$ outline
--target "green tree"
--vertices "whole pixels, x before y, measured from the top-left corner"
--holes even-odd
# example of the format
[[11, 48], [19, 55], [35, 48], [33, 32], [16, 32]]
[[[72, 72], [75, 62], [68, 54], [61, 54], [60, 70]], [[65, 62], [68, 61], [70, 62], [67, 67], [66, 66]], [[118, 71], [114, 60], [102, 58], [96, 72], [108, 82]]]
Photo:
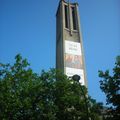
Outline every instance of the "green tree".
[[[7, 64], [0, 64], [0, 120], [53, 120], [88, 120], [86, 112], [86, 106], [84, 96], [81, 90], [81, 86], [85, 94], [87, 94], [87, 90], [84, 85], [83, 87], [77, 82], [70, 79], [65, 75], [64, 75], [60, 72], [59, 72], [54, 69], [49, 70], [48, 72], [42, 71], [41, 74], [34, 73], [32, 69], [29, 66], [29, 64], [26, 59], [22, 59], [21, 55], [18, 54], [15, 58], [15, 62], [13, 65]], [[99, 116], [96, 105], [96, 102], [92, 102], [92, 100], [91, 99], [87, 99], [88, 106], [92, 112], [89, 113], [90, 117], [91, 115], [92, 120], [100, 120], [94, 117]]]
[[89, 109], [91, 120], [102, 120], [103, 114], [102, 116], [103, 109], [104, 107], [102, 102], [96, 102], [96, 100], [90, 97], [88, 98], [89, 102]]
[[113, 69], [113, 73], [114, 74], [110, 75], [109, 70], [105, 71], [106, 72], [100, 71], [99, 72], [99, 77], [103, 78], [102, 79], [101, 81], [100, 79], [100, 86], [101, 90], [105, 93], [106, 97], [106, 101], [109, 106], [109, 109], [107, 111], [107, 116], [105, 116], [109, 119], [111, 118], [113, 120], [119, 120], [120, 116], [120, 56], [118, 56], [115, 63], [115, 67]]

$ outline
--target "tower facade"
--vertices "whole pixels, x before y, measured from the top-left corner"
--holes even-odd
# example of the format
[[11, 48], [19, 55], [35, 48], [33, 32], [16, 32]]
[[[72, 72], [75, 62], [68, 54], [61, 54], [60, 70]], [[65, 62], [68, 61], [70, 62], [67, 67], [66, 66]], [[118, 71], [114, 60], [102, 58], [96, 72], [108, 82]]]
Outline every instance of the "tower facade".
[[56, 15], [56, 68], [61, 70], [61, 71], [69, 77], [70, 77], [76, 74], [80, 76], [81, 78], [80, 83], [86, 86], [87, 86], [86, 74], [85, 70], [84, 55], [83, 49], [82, 38], [80, 27], [80, 22], [78, 8], [78, 3], [73, 3], [67, 2], [64, 0], [60, 0]]

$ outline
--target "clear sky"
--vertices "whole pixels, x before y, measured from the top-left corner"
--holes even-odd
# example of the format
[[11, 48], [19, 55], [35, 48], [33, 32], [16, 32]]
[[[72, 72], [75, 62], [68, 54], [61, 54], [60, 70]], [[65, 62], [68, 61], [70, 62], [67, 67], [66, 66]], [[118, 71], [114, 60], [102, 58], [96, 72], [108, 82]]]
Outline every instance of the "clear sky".
[[[47, 70], [51, 68], [55, 67], [55, 59], [56, 37], [56, 20], [55, 16], [59, 0], [0, 0], [0, 62], [5, 63], [13, 63], [15, 55], [19, 53], [24, 57], [31, 63], [31, 67], [35, 72], [39, 73], [43, 69]], [[103, 101], [105, 104], [105, 96], [101, 91], [99, 87], [99, 82], [100, 78], [98, 76], [98, 70], [102, 70], [111, 69], [114, 65], [115, 57], [120, 54], [120, 0], [71, 0], [71, 2], [79, 2], [79, 9], [81, 22], [81, 26], [83, 38], [86, 67], [88, 82], [88, 86], [89, 94], [98, 101]]]

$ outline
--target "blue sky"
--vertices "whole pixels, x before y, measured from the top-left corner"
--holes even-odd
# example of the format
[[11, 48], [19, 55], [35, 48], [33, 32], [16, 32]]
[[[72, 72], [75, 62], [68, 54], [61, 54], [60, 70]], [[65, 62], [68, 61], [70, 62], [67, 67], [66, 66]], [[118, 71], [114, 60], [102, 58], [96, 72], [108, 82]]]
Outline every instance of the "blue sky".
[[[19, 53], [24, 57], [28, 59], [34, 71], [39, 73], [42, 69], [49, 70], [47, 69], [55, 67], [56, 30], [56, 20], [55, 16], [59, 0], [0, 0], [0, 62], [5, 63], [13, 63], [15, 55]], [[98, 76], [98, 70], [104, 70], [108, 69], [112, 70], [114, 65], [115, 57], [120, 54], [120, 0], [71, 0], [72, 3], [74, 1], [79, 3], [79, 10], [80, 14], [81, 26], [83, 38], [86, 67], [88, 82], [88, 86], [89, 94], [98, 101], [103, 101], [105, 104], [105, 96], [101, 91], [99, 87], [99, 82], [100, 78]]]

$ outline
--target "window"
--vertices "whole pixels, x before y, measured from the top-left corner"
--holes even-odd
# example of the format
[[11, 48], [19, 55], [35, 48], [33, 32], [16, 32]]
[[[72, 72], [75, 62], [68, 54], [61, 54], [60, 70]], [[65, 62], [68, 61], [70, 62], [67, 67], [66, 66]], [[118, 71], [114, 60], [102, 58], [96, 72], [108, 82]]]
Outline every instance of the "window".
[[77, 26], [76, 17], [76, 12], [75, 7], [71, 7], [72, 17], [73, 30], [77, 30]]
[[68, 6], [66, 4], [64, 7], [65, 11], [64, 9], [65, 13], [65, 27], [68, 28]]

